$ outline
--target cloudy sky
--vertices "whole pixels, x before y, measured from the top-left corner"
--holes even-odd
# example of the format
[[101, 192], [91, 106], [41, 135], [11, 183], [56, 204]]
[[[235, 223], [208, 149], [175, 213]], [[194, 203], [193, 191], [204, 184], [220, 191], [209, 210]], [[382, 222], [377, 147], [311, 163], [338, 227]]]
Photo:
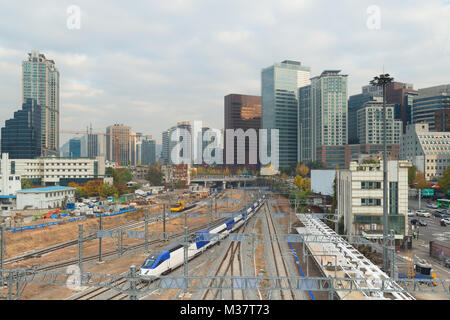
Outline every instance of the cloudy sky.
[[[297, 60], [310, 67], [314, 77], [326, 69], [339, 69], [349, 76], [349, 93], [354, 94], [374, 76], [384, 71], [390, 73], [398, 81], [413, 83], [416, 89], [450, 82], [450, 0], [409, 1], [357, 0], [324, 1], [320, 0], [183, 0], [129, 1], [1, 0], [0, 5], [0, 124], [11, 117], [21, 104], [21, 63], [31, 50], [38, 50], [55, 61], [61, 76], [61, 130], [84, 130], [91, 122], [94, 130], [104, 132], [106, 126], [117, 122], [132, 126], [135, 131], [153, 135], [160, 143], [161, 131], [182, 120], [202, 120], [204, 124], [216, 128], [223, 128], [223, 96], [232, 93], [260, 95], [260, 69], [286, 59]], [[72, 4], [81, 8], [80, 29], [69, 29], [66, 21], [73, 16], [66, 11]], [[62, 140], [67, 140], [71, 135], [64, 134]]]

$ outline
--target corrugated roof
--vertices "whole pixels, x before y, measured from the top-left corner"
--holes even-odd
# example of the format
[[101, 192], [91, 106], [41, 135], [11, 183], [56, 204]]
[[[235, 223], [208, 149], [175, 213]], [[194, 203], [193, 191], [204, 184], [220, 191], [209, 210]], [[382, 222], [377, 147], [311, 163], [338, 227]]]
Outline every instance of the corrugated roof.
[[51, 187], [35, 188], [27, 189], [23, 189], [16, 192], [20, 192], [23, 193], [30, 192], [46, 192], [59, 191], [74, 190], [76, 189], [71, 187], [57, 186], [53, 186]]

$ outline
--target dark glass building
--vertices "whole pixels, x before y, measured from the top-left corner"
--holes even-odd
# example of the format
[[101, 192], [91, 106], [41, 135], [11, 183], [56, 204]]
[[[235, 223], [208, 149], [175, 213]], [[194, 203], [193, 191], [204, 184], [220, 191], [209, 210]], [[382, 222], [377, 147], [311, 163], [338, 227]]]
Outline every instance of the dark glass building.
[[81, 157], [81, 140], [79, 139], [71, 139], [69, 142], [69, 154], [71, 158], [77, 158]]
[[[261, 127], [261, 96], [256, 96], [236, 94], [231, 94], [224, 97], [224, 119], [225, 129], [232, 129], [234, 130], [241, 129], [245, 132], [249, 129], [256, 129], [256, 141], [252, 141], [248, 138], [245, 139], [243, 149], [237, 144], [237, 138], [234, 138], [234, 164], [227, 164], [232, 172], [245, 168], [252, 171], [256, 171], [259, 170], [259, 151], [258, 147], [259, 131]], [[257, 164], [249, 164], [249, 157], [250, 153], [256, 153]], [[244, 164], [238, 164], [238, 153], [242, 153], [245, 154]], [[224, 158], [224, 165], [226, 162], [226, 152], [227, 146], [226, 135], [225, 133]]]
[[41, 156], [41, 106], [37, 104], [36, 99], [27, 98], [23, 104], [21, 110], [14, 112], [14, 118], [5, 121], [5, 125], [1, 130], [1, 153], [8, 153], [10, 159], [32, 159]]
[[156, 144], [155, 140], [143, 140], [142, 142], [141, 165], [146, 165], [150, 164], [155, 165], [156, 163]]

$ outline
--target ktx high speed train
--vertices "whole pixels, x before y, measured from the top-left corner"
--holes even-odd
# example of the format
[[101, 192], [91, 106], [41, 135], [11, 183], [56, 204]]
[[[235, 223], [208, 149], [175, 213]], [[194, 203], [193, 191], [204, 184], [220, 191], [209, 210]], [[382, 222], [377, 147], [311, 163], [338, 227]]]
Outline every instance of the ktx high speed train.
[[[189, 260], [200, 254], [223, 238], [243, 225], [247, 219], [251, 218], [254, 213], [264, 204], [265, 195], [246, 210], [228, 221], [219, 223], [206, 230], [198, 231], [194, 233], [189, 241], [188, 256]], [[149, 280], [169, 272], [183, 264], [184, 260], [184, 248], [182, 244], [171, 244], [162, 249], [155, 252], [149, 255], [140, 268], [140, 275], [143, 280]]]

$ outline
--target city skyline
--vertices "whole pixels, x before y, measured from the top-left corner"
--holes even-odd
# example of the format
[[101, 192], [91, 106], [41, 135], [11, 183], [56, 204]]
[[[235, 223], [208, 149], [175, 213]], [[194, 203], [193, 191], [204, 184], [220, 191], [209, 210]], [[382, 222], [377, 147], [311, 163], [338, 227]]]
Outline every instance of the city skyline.
[[[367, 23], [369, 2], [353, 3], [346, 1], [339, 5], [308, 1], [281, 2], [275, 6], [267, 2], [249, 2], [239, 5], [233, 1], [213, 8], [207, 3], [180, 1], [170, 4], [137, 2], [133, 9], [122, 9], [119, 4], [78, 2], [81, 12], [81, 29], [69, 30], [66, 26], [68, 1], [54, 4], [44, 0], [39, 6], [39, 15], [35, 12], [36, 4], [32, 3], [24, 10], [12, 2], [3, 3], [0, 43], [0, 57], [2, 68], [0, 79], [2, 122], [10, 118], [21, 103], [21, 63], [28, 52], [38, 50], [56, 63], [61, 76], [61, 130], [81, 130], [92, 122], [96, 132], [118, 121], [117, 114], [126, 109], [119, 121], [132, 127], [134, 131], [153, 135], [160, 145], [162, 131], [170, 124], [183, 120], [203, 120], [205, 125], [223, 129], [223, 96], [231, 94], [261, 95], [260, 74], [262, 69], [276, 62], [288, 59], [299, 61], [310, 67], [312, 76], [328, 69], [338, 69], [349, 76], [349, 96], [360, 92], [361, 88], [376, 74], [386, 70], [398, 81], [414, 84], [415, 89], [434, 86], [448, 82], [449, 51], [448, 30], [450, 26], [446, 17], [450, 9], [449, 4], [441, 1], [397, 3], [383, 2], [379, 4], [381, 24], [379, 29], [370, 29]], [[19, 15], [37, 27], [31, 31], [13, 23]], [[102, 6], [107, 6], [114, 19], [102, 15]], [[211, 15], [198, 19], [200, 10], [209, 11]], [[121, 20], [134, 21], [121, 31]], [[311, 18], [321, 14], [331, 18], [318, 21]], [[85, 117], [87, 111], [97, 118], [95, 122]], [[181, 18], [181, 24], [173, 24], [173, 16]], [[61, 135], [61, 145], [72, 137]], [[414, 35], [414, 42], [401, 41]], [[291, 41], [292, 37], [301, 36], [298, 41]], [[134, 41], [142, 37], [149, 41]]]

